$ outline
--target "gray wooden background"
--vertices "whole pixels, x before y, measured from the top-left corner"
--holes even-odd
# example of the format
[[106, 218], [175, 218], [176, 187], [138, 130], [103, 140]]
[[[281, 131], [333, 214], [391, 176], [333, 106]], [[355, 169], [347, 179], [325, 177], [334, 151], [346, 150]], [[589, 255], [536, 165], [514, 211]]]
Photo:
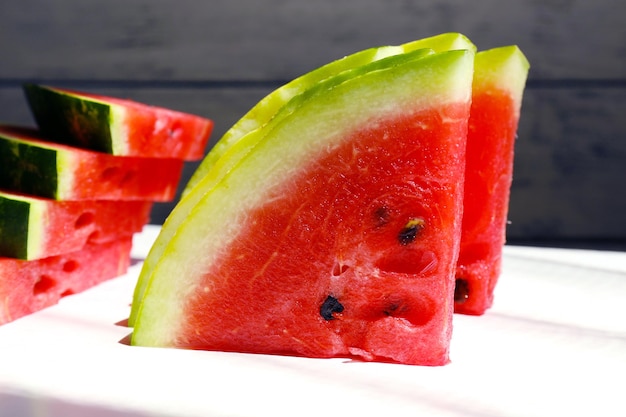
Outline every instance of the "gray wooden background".
[[[284, 82], [333, 59], [366, 47], [399, 43], [444, 32], [459, 31], [469, 36], [482, 49], [507, 44], [518, 44], [527, 55], [532, 66], [522, 110], [510, 211], [509, 241], [537, 243], [626, 245], [626, 15], [626, 3], [622, 0], [476, 0], [472, 1], [432, 0], [212, 0], [109, 0], [105, 2], [73, 0], [3, 0], [0, 5], [0, 122], [34, 125], [21, 90], [22, 82], [40, 82], [121, 97], [189, 112], [214, 119], [217, 124], [211, 140], [215, 140], [258, 100]], [[153, 212], [152, 223], [161, 223], [173, 206], [161, 203]], [[194, 170], [195, 164], [188, 165], [185, 178]]]

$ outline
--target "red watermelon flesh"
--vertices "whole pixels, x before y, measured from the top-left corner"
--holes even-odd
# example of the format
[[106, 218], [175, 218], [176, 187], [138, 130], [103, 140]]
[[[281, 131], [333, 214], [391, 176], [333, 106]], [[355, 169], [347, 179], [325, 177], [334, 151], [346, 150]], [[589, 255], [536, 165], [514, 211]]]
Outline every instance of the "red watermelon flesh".
[[366, 72], [336, 86], [330, 78], [302, 96], [297, 110], [285, 118], [275, 118], [262, 128], [267, 135], [210, 190], [193, 189], [205, 193], [168, 243], [150, 273], [143, 298], [138, 305], [132, 340], [134, 345], [301, 355], [313, 357], [357, 357], [362, 359], [428, 365], [447, 364], [453, 307], [454, 271], [460, 238], [466, 134], [473, 67], [473, 52], [451, 51], [410, 61], [411, 54], [388, 58], [389, 68]]
[[111, 241], [141, 231], [144, 225], [148, 223], [153, 202], [139, 201], [113, 201], [107, 200], [59, 201], [0, 191], [0, 257], [8, 257], [28, 260], [39, 259], [80, 250], [88, 243], [101, 243]]
[[[318, 357], [355, 356], [368, 360], [385, 360], [440, 366], [448, 361], [448, 342], [451, 330], [450, 315], [451, 267], [458, 242], [459, 192], [465, 130], [466, 108], [461, 104], [421, 113], [405, 119], [387, 120], [379, 127], [365, 128], [346, 140], [340, 148], [319, 159], [294, 180], [282, 196], [249, 214], [247, 227], [228, 249], [229, 254], [208, 272], [198, 286], [218, 288], [208, 293], [197, 291], [185, 306], [186, 321], [178, 334], [179, 347], [270, 353], [287, 353]], [[432, 130], [426, 133], [414, 131], [415, 124], [428, 124]], [[250, 233], [263, 237], [261, 245], [250, 239]], [[459, 120], [447, 127], [441, 119]], [[264, 333], [258, 330], [261, 323], [270, 327]]]
[[501, 272], [502, 250], [505, 240], [506, 225], [513, 168], [514, 144], [519, 120], [522, 97], [529, 66], [528, 62], [517, 46], [507, 46], [479, 52], [476, 56], [471, 109], [467, 141], [466, 172], [462, 237], [456, 275], [455, 312], [464, 314], [481, 315], [492, 305], [495, 287]]
[[59, 200], [122, 200], [173, 201], [182, 172], [184, 161], [175, 159], [166, 159], [131, 157], [120, 157], [49, 142], [38, 132], [32, 129], [10, 126], [0, 126], [0, 187], [13, 191]]
[[28, 84], [23, 87], [31, 109], [40, 129], [50, 140], [116, 155], [143, 157], [191, 160], [202, 159], [214, 122], [205, 118], [169, 109], [144, 104], [135, 101], [47, 86]]
[[70, 253], [32, 261], [18, 260], [10, 258], [0, 258], [0, 324], [6, 323], [48, 307], [57, 303], [62, 297], [83, 291], [111, 278], [124, 274], [127, 270], [130, 263], [130, 251], [132, 243], [132, 237], [126, 237], [121, 239], [101, 244], [88, 243], [82, 250]]

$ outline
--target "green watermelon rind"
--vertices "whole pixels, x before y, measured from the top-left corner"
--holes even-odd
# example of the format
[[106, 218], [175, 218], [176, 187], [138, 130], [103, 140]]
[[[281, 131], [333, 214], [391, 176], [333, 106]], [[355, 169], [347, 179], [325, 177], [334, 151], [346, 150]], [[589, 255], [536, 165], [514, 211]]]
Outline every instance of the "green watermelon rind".
[[187, 220], [179, 225], [150, 275], [147, 279], [144, 295], [138, 305], [132, 305], [137, 309], [132, 340], [133, 345], [156, 346], [172, 346], [176, 337], [176, 326], [183, 314], [182, 304], [196, 289], [197, 282], [222, 248], [238, 235], [247, 211], [256, 207], [271, 196], [271, 188], [294, 175], [304, 163], [325, 147], [330, 146], [364, 123], [399, 115], [409, 110], [416, 111], [470, 100], [474, 52], [465, 50], [457, 50], [413, 58], [410, 53], [388, 58], [389, 68], [362, 73], [316, 95], [315, 88], [302, 95], [297, 109], [288, 117], [265, 125], [263, 138], [257, 144], [253, 153], [248, 153], [212, 188], [205, 190], [195, 188], [194, 192], [204, 191], [202, 197], [189, 213]]
[[46, 197], [53, 198], [58, 198], [58, 184], [62, 182], [59, 178], [58, 161], [57, 162], [59, 151], [52, 146], [44, 144], [33, 145], [15, 136], [4, 135], [0, 134], [0, 187]]
[[[249, 151], [262, 135], [257, 131], [279, 114], [283, 115], [288, 112], [283, 108], [293, 97], [301, 96], [310, 88], [321, 83], [326, 79], [371, 64], [377, 60], [420, 50], [430, 50], [434, 52], [441, 52], [449, 50], [468, 50], [475, 54], [476, 48], [467, 37], [458, 33], [447, 33], [410, 42], [398, 46], [388, 46], [367, 49], [321, 67], [294, 80], [265, 97], [245, 115], [222, 137], [205, 158], [190, 180], [176, 209], [172, 211], [166, 220], [160, 233], [151, 250], [151, 256], [144, 262], [143, 271], [135, 289], [129, 322], [133, 326], [147, 284], [145, 277], [150, 276], [155, 263], [164, 251], [169, 241], [175, 233], [177, 227], [187, 216], [204, 192], [194, 192], [195, 187], [203, 190], [211, 183], [215, 182]], [[243, 141], [244, 145], [234, 146]]]
[[530, 64], [528, 60], [517, 45], [508, 45], [478, 52], [475, 59], [475, 64], [474, 89], [479, 90], [496, 87], [502, 90], [510, 91], [511, 96], [515, 101], [518, 111], [521, 107], [521, 103], [525, 87]]
[[[37, 124], [44, 127], [46, 135], [60, 142], [111, 154], [122, 155], [127, 153], [128, 143], [122, 138], [126, 137], [124, 128], [125, 112], [122, 106], [96, 98], [84, 96], [77, 93], [72, 93], [50, 87], [33, 84], [25, 84], [23, 88], [33, 115]], [[79, 135], [71, 133], [79, 131]]]
[[461, 34], [451, 32], [413, 41], [400, 45], [384, 46], [363, 50], [331, 62], [305, 74], [276, 89], [261, 100], [229, 129], [211, 149], [202, 161], [189, 180], [183, 191], [183, 195], [187, 194], [212, 168], [231, 146], [247, 133], [264, 125], [274, 116], [280, 107], [287, 103], [290, 99], [323, 80], [344, 71], [353, 69], [387, 57], [420, 49], [431, 49], [435, 52], [440, 52], [457, 49], [470, 49], [476, 51], [475, 47], [468, 38]]
[[23, 87], [31, 112], [41, 132], [50, 141], [117, 156], [142, 157], [188, 160], [200, 160], [204, 155], [204, 151], [213, 127], [212, 120], [198, 116], [166, 108], [144, 104], [132, 100], [112, 97], [44, 85], [26, 83]]
[[5, 198], [0, 192], [0, 253], [3, 253], [5, 257], [10, 257], [20, 259], [25, 259], [29, 252], [29, 245], [20, 238], [30, 229], [30, 224], [31, 204], [18, 198]]

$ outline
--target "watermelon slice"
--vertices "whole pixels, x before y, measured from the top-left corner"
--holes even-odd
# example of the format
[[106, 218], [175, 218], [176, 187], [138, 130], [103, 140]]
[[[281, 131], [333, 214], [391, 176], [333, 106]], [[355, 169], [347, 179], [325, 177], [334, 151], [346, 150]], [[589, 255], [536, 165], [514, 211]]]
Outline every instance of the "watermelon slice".
[[41, 131], [47, 138], [66, 144], [116, 155], [127, 156], [198, 160], [202, 158], [213, 126], [212, 120], [172, 110], [143, 104], [133, 101], [40, 85], [26, 84], [24, 90], [34, 117]]
[[512, 178], [514, 146], [524, 88], [530, 64], [517, 46], [507, 46], [479, 52], [476, 56], [472, 103], [467, 142], [467, 162], [461, 246], [457, 268], [457, 280], [455, 296], [455, 311], [459, 313], [481, 315], [492, 305], [494, 289], [500, 275], [502, 250], [504, 244], [510, 189]]
[[397, 46], [384, 46], [361, 51], [332, 62], [299, 77], [272, 92], [260, 101], [224, 134], [218, 142], [214, 145], [190, 179], [182, 194], [185, 195], [207, 174], [227, 150], [243, 136], [267, 123], [276, 113], [280, 107], [287, 103], [290, 99], [323, 80], [344, 71], [350, 70], [386, 57], [425, 48], [431, 49], [436, 52], [458, 49], [476, 49], [467, 37], [459, 33], [445, 33], [434, 36], [410, 42]]
[[57, 303], [62, 297], [83, 291], [97, 284], [125, 273], [129, 267], [132, 237], [126, 237], [121, 239], [101, 244], [88, 243], [81, 251], [31, 261], [19, 260], [8, 258], [0, 258], [0, 325], [9, 322]]
[[99, 199], [120, 200], [170, 201], [174, 198], [182, 172], [184, 161], [175, 159], [166, 159], [127, 157], [118, 157], [98, 152], [79, 149], [65, 145], [50, 143], [35, 130], [10, 126], [0, 126], [0, 187], [9, 190], [26, 194], [59, 200], [94, 200]]
[[58, 201], [0, 191], [0, 256], [28, 260], [38, 259], [80, 250], [89, 242], [102, 243], [140, 232], [149, 219], [152, 202], [136, 201]]
[[[186, 186], [183, 197], [167, 220], [152, 249], [152, 256], [147, 259], [144, 264], [145, 273], [140, 276], [135, 292], [133, 306], [129, 319], [129, 325], [133, 324], [147, 283], [145, 278], [150, 276], [154, 261], [158, 260], [180, 224], [187, 218], [194, 206], [204, 194], [204, 190], [211, 188], [245, 155], [249, 152], [263, 136], [263, 132], [258, 130], [269, 121], [277, 118], [286, 117], [294, 106], [284, 106], [288, 101], [335, 74], [343, 73], [342, 77], [347, 78], [351, 76], [353, 70], [361, 64], [372, 63], [383, 58], [406, 52], [416, 51], [426, 47], [416, 54], [426, 54], [435, 51], [442, 51], [455, 49], [475, 51], [475, 46], [463, 35], [456, 33], [448, 33], [407, 43], [400, 46], [387, 46], [358, 52], [341, 60], [333, 62], [298, 78], [273, 92], [263, 99], [227, 132], [211, 150]], [[199, 192], [192, 192], [193, 188], [200, 183]]]
[[[161, 346], [328, 357], [343, 356], [437, 366], [447, 363], [453, 307], [454, 271], [460, 238], [466, 131], [469, 114], [474, 52], [460, 50], [426, 55], [422, 52], [401, 54], [329, 78], [290, 100], [281, 110], [286, 116], [273, 118], [261, 128], [262, 136], [216, 184], [198, 184], [191, 193], [203, 193], [154, 264], [137, 312], [132, 339], [134, 345]], [[250, 146], [243, 138], [228, 150], [238, 156], [236, 148]]]

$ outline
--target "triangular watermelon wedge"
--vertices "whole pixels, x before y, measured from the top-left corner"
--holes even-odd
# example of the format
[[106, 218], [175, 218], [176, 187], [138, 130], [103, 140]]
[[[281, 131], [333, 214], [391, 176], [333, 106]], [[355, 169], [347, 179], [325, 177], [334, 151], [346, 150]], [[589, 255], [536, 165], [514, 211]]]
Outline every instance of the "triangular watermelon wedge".
[[334, 76], [349, 77], [352, 72], [359, 67], [393, 55], [411, 52], [422, 54], [458, 49], [475, 52], [476, 48], [467, 37], [458, 33], [446, 33], [396, 46], [386, 46], [364, 50], [328, 64], [302, 76], [277, 89], [259, 102], [230, 129], [226, 133], [211, 150], [188, 183], [181, 199], [174, 210], [167, 218], [163, 228], [151, 250], [151, 256], [144, 262], [144, 272], [140, 277], [134, 294], [133, 305], [128, 323], [133, 326], [147, 283], [147, 279], [151, 274], [155, 261], [159, 259], [181, 222], [185, 221], [193, 207], [204, 194], [206, 189], [212, 187], [245, 155], [253, 148], [264, 134], [258, 130], [271, 120], [289, 114], [298, 103], [286, 106], [293, 98], [303, 94], [312, 87], [319, 88], [319, 84]]
[[384, 58], [384, 65], [359, 67], [351, 77], [321, 83], [290, 101], [295, 110], [262, 126], [263, 136], [216, 184], [206, 188], [184, 222], [178, 225], [147, 278], [142, 302], [138, 305], [132, 340], [134, 345], [288, 354], [321, 357], [346, 356], [424, 365], [447, 364], [453, 306], [454, 270], [460, 238], [466, 131], [470, 104], [474, 51], [460, 50], [427, 55], [410, 53]]
[[501, 272], [502, 250], [504, 245], [513, 167], [514, 146], [525, 84], [529, 68], [529, 62], [517, 46], [505, 46], [480, 52], [476, 55], [472, 102], [467, 139], [466, 174], [461, 247], [457, 268], [457, 280], [455, 298], [455, 312], [464, 314], [481, 315], [492, 305], [495, 287]]

